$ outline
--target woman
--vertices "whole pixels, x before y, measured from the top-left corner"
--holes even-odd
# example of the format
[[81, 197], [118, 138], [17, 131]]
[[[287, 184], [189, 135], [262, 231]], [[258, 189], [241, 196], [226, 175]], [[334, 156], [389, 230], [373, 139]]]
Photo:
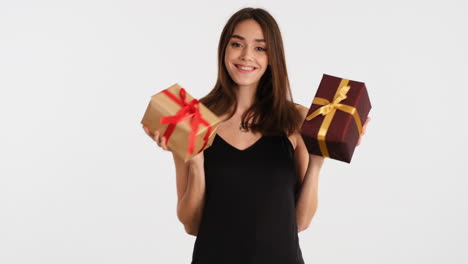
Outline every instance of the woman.
[[[179, 220], [184, 224], [186, 232], [197, 237], [194, 247], [192, 264], [243, 264], [248, 263], [263, 264], [304, 264], [297, 234], [309, 226], [317, 208], [318, 176], [324, 160], [321, 156], [309, 155], [299, 132], [302, 123], [308, 111], [306, 107], [293, 103], [287, 73], [281, 34], [276, 21], [268, 12], [262, 9], [244, 8], [233, 15], [226, 24], [221, 35], [218, 51], [218, 78], [214, 89], [200, 101], [218, 115], [222, 121], [219, 125], [212, 146], [185, 163], [173, 154], [176, 170], [178, 199], [177, 212]], [[145, 131], [164, 149], [168, 150], [158, 130], [152, 133], [144, 126]]]

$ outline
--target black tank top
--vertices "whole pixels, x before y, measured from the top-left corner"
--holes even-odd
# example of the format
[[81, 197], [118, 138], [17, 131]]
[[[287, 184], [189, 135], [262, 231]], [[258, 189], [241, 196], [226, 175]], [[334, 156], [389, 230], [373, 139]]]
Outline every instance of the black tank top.
[[192, 264], [304, 264], [299, 243], [295, 212], [297, 176], [294, 158], [294, 149], [287, 136], [263, 136], [252, 145], [244, 150], [239, 150], [228, 143], [220, 136], [216, 135], [211, 146], [204, 151], [204, 162], [206, 189], [206, 198], [202, 217], [192, 256]]

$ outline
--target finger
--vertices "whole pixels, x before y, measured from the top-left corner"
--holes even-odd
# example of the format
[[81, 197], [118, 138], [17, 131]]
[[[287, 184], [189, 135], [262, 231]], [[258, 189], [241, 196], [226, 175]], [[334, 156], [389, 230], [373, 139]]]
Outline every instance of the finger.
[[146, 126], [143, 126], [143, 128], [145, 132], [148, 136], [151, 136], [149, 130]]
[[164, 140], [164, 135], [160, 135], [158, 139], [158, 141], [162, 148], [162, 145], [163, 147], [165, 140], [164, 142], [165, 138]]
[[162, 148], [164, 149], [165, 145], [165, 141], [164, 136], [162, 136], [158, 138], [158, 145]]
[[362, 143], [361, 142], [362, 137], [359, 137], [358, 141], [356, 146], [358, 146]]
[[366, 120], [366, 121], [363, 127], [362, 128], [362, 134], [365, 134], [366, 133], [366, 129], [369, 121], [370, 121], [370, 117], [369, 116]]
[[156, 130], [154, 133], [153, 139], [157, 142], [159, 143], [159, 130]]
[[166, 139], [163, 135], [161, 138], [161, 145], [163, 148], [163, 149], [167, 150]]
[[171, 151], [171, 149], [168, 144], [167, 140], [164, 136], [163, 139], [163, 145], [165, 150], [170, 151]]
[[370, 122], [371, 118], [372, 117], [367, 117], [365, 124], [366, 125]]

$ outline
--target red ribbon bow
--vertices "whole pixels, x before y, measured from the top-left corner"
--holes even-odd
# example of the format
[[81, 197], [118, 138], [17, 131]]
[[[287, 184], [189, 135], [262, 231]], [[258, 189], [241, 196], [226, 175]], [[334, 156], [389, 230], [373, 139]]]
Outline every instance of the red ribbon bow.
[[160, 124], [169, 124], [163, 136], [165, 137], [166, 141], [166, 145], [168, 141], [177, 124], [178, 123], [190, 118], [191, 118], [191, 130], [189, 135], [188, 154], [193, 154], [194, 150], [196, 135], [200, 124], [207, 126], [207, 132], [204, 138], [204, 144], [198, 153], [199, 153], [204, 149], [208, 142], [209, 136], [211, 133], [211, 125], [207, 121], [203, 119], [199, 110], [199, 102], [197, 99], [193, 99], [189, 102], [186, 101], [186, 92], [184, 88], [180, 88], [179, 95], [180, 99], [173, 94], [167, 90], [163, 90], [163, 93], [168, 96], [171, 100], [175, 102], [181, 106], [181, 108], [175, 115], [171, 116], [162, 117], [160, 120]]

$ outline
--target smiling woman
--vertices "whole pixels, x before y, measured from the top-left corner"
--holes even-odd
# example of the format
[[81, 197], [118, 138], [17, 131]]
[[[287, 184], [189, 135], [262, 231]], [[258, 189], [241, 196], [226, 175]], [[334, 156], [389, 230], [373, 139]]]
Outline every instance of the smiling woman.
[[[304, 264], [299, 241], [298, 232], [305, 230], [311, 222], [317, 207], [318, 176], [323, 162], [323, 157], [309, 155], [299, 131], [308, 109], [293, 102], [287, 73], [281, 34], [277, 23], [269, 13], [263, 9], [245, 8], [235, 13], [228, 21], [221, 34], [218, 50], [218, 78], [213, 90], [200, 101], [221, 118], [216, 134], [211, 146], [186, 163], [174, 154], [178, 199], [177, 214], [187, 233], [196, 236], [191, 264], [235, 264], [244, 263], [267, 264]], [[164, 138], [159, 138], [159, 131], [155, 131], [155, 139], [165, 150]]]
[[[239, 11], [230, 18], [221, 35], [218, 52], [218, 80], [213, 90], [200, 100], [223, 120], [218, 127], [216, 136], [211, 147], [204, 151], [203, 160], [197, 157], [189, 163], [195, 167], [194, 174], [204, 175], [205, 191], [196, 220], [188, 223], [187, 231], [197, 237], [194, 247], [192, 264], [237, 263], [300, 264], [304, 263], [297, 233], [305, 229], [316, 207], [315, 180], [309, 187], [309, 191], [303, 191], [309, 196], [302, 199], [303, 208], [296, 217], [296, 207], [309, 159], [307, 151], [298, 131], [307, 109], [293, 103], [288, 79], [280, 30], [273, 17], [263, 9], [246, 8]], [[320, 168], [321, 162], [315, 164], [315, 173]]]

